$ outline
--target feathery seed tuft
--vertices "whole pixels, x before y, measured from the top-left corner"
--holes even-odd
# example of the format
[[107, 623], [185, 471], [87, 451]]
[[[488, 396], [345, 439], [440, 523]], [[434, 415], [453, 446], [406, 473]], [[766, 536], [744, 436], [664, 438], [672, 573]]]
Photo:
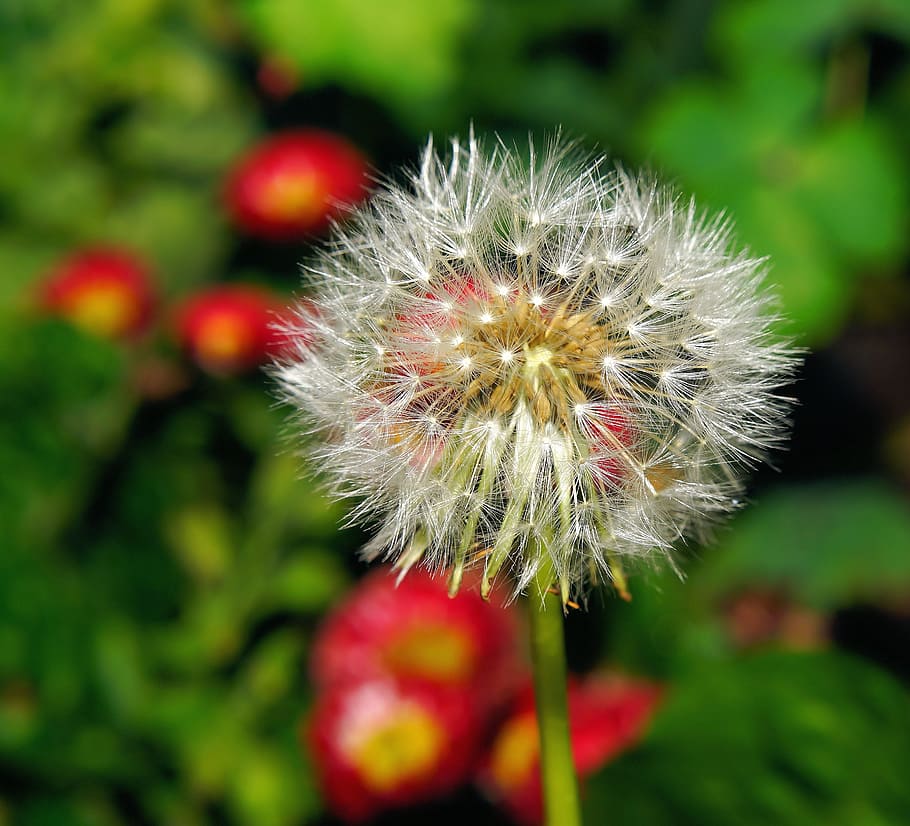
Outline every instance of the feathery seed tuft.
[[466, 145], [454, 139], [447, 159], [439, 158], [430, 141], [406, 188], [388, 184], [341, 230], [310, 271], [318, 285], [313, 302], [299, 308], [296, 354], [274, 367], [284, 398], [299, 409], [304, 427], [315, 436], [311, 452], [338, 494], [358, 497], [352, 519], [382, 522], [366, 553], [391, 558], [405, 571], [417, 562], [449, 571], [453, 593], [467, 568], [480, 567], [486, 593], [499, 574], [509, 571], [518, 592], [545, 566], [551, 570], [565, 604], [593, 582], [608, 580], [624, 593], [623, 561], [667, 558], [681, 537], [706, 538], [714, 521], [739, 506], [744, 472], [784, 439], [789, 401], [778, 394], [799, 363], [794, 351], [772, 333], [774, 297], [763, 287], [763, 262], [732, 248], [730, 222], [707, 216], [649, 179], [604, 169], [603, 159], [582, 158], [558, 140], [528, 162], [502, 144], [486, 151], [472, 134]]

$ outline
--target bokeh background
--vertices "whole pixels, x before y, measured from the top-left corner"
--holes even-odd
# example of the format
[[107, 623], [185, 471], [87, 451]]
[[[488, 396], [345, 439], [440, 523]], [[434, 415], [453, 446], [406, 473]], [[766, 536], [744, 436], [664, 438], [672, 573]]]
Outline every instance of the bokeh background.
[[[0, 15], [0, 824], [64, 826], [336, 823], [318, 793], [313, 755], [301, 746], [300, 730], [314, 700], [307, 659], [321, 620], [365, 574], [355, 555], [364, 535], [338, 528], [345, 511], [321, 497], [288, 445], [286, 418], [260, 370], [211, 369], [173, 319], [181, 303], [223, 282], [257, 286], [281, 303], [306, 292], [298, 271], [322, 233], [276, 242], [237, 227], [225, 202], [225, 182], [243, 155], [273, 132], [318, 127], [359, 148], [378, 176], [414, 161], [429, 132], [441, 139], [469, 128], [522, 142], [557, 128], [631, 166], [650, 166], [708, 207], [734, 216], [742, 244], [767, 257], [789, 321], [783, 330], [811, 350], [793, 394], [799, 398], [791, 449], [754, 478], [747, 508], [711, 548], [687, 548], [685, 584], [671, 572], [640, 572], [631, 577], [632, 603], [601, 594], [568, 619], [570, 663], [578, 673], [607, 668], [661, 682], [667, 696], [640, 742], [587, 780], [588, 823], [889, 825], [910, 823], [910, 340], [910, 192], [910, 5], [904, 0], [566, 0], [383, 0], [2, 0]], [[40, 297], [62, 259], [100, 244], [128, 249], [149, 271], [158, 299], [145, 333], [124, 341], [72, 323]], [[383, 823], [509, 823], [507, 816], [467, 783], [444, 800], [384, 815]]]

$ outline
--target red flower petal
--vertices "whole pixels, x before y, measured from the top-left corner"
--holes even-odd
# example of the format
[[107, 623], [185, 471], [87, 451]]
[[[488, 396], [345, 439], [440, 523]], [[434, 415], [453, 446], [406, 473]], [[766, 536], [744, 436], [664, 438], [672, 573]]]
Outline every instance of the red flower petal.
[[635, 433], [629, 417], [619, 406], [597, 403], [591, 405], [585, 423], [585, 429], [591, 447], [592, 465], [592, 475], [595, 483], [600, 489], [608, 490], [621, 484], [629, 470], [628, 460], [623, 456], [635, 442]]

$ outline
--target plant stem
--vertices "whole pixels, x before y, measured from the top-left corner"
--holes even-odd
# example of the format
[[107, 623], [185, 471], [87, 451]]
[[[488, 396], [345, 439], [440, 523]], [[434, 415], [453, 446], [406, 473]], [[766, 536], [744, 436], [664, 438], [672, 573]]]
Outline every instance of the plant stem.
[[558, 595], [549, 591], [552, 581], [552, 568], [548, 564], [539, 572], [529, 599], [530, 632], [533, 663], [535, 696], [540, 742], [540, 766], [546, 826], [581, 826], [577, 780], [571, 749], [568, 719], [566, 668], [563, 628], [563, 608]]

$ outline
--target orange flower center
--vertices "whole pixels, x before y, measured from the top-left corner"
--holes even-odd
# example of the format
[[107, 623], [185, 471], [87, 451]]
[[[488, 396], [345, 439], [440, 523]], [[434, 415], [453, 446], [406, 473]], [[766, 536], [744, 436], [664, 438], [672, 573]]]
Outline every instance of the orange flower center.
[[253, 345], [252, 337], [248, 323], [228, 313], [214, 314], [201, 324], [194, 344], [194, 348], [199, 359], [203, 364], [214, 368], [230, 366], [242, 361], [249, 356]]
[[310, 174], [298, 174], [278, 174], [268, 181], [260, 196], [260, 207], [264, 215], [274, 221], [310, 223], [317, 220], [322, 214], [325, 206], [326, 194], [317, 176]]

